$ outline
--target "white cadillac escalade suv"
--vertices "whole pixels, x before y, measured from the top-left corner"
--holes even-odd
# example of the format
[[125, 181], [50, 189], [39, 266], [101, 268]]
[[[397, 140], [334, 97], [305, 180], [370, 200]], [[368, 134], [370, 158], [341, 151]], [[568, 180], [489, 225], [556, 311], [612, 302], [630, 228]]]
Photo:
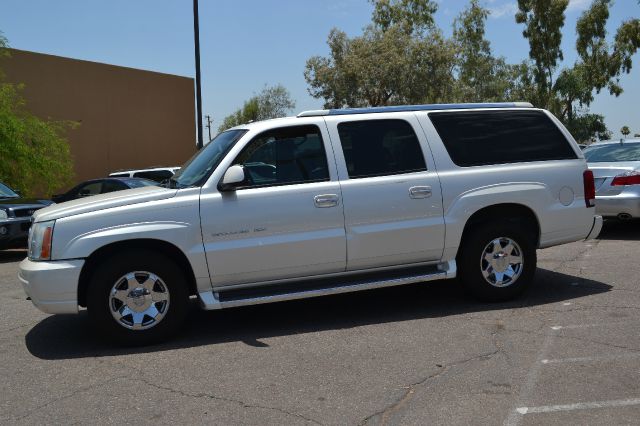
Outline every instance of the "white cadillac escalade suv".
[[531, 283], [536, 267], [536, 249], [596, 237], [602, 226], [602, 217], [594, 215], [594, 179], [576, 142], [558, 120], [548, 112], [522, 103], [403, 106], [359, 109], [308, 111], [294, 117], [251, 123], [221, 133], [187, 163], [165, 187], [146, 187], [91, 197], [48, 207], [36, 212], [30, 234], [28, 258], [20, 264], [19, 278], [35, 306], [47, 313], [74, 313], [85, 306], [92, 321], [107, 335], [126, 343], [147, 343], [168, 337], [179, 328], [188, 310], [190, 296], [197, 296], [202, 307], [210, 310], [459, 277], [461, 283], [474, 295], [484, 300], [504, 300], [517, 296]]

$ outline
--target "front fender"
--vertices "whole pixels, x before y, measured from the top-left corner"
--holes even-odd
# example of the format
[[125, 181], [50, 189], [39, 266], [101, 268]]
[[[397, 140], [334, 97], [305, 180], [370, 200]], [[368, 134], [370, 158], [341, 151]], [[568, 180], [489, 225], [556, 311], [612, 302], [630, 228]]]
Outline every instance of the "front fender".
[[62, 244], [58, 244], [58, 229], [56, 229], [56, 236], [53, 254], [55, 259], [70, 259], [85, 258], [91, 255], [95, 251], [100, 248], [113, 243], [129, 240], [142, 239], [161, 240], [177, 246], [176, 242], [184, 239], [183, 237], [188, 231], [190, 224], [182, 222], [162, 221], [152, 222], [133, 223], [107, 227], [89, 231], [78, 235], [68, 240]]
[[101, 248], [114, 243], [120, 243], [132, 240], [153, 240], [166, 242], [178, 248], [186, 257], [191, 266], [198, 284], [210, 286], [210, 279], [202, 242], [199, 211], [199, 190], [186, 189], [184, 194], [168, 199], [119, 207], [60, 218], [56, 220], [53, 235], [52, 260], [85, 259]]

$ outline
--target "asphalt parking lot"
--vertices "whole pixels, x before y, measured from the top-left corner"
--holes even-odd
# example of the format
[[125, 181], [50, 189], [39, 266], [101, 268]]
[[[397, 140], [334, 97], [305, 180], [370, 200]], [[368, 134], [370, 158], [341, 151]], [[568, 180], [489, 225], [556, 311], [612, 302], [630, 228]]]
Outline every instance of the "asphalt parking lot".
[[194, 308], [182, 336], [166, 344], [144, 348], [121, 348], [110, 345], [92, 331], [85, 312], [77, 316], [50, 316], [41, 313], [26, 300], [15, 274], [25, 251], [0, 251], [0, 424], [86, 423], [111, 424], [135, 423], [156, 424], [183, 422], [194, 424], [485, 424], [489, 425], [578, 424], [638, 424], [640, 411], [640, 222], [606, 223], [600, 239], [540, 250], [535, 285], [520, 301], [500, 304], [483, 304], [467, 299], [453, 282], [435, 282], [374, 291], [215, 312], [201, 312]]

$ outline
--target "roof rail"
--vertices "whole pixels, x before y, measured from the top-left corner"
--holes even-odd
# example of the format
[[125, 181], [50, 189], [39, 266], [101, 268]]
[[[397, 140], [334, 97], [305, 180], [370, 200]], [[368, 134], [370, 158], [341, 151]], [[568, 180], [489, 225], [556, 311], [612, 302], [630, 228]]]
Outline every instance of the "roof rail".
[[406, 105], [359, 108], [354, 108], [304, 111], [298, 114], [297, 117], [327, 116], [340, 115], [346, 115], [376, 113], [395, 112], [418, 111], [445, 110], [458, 109], [471, 109], [494, 108], [533, 108], [533, 104], [526, 102], [505, 102], [501, 103], [467, 103], [445, 104]]

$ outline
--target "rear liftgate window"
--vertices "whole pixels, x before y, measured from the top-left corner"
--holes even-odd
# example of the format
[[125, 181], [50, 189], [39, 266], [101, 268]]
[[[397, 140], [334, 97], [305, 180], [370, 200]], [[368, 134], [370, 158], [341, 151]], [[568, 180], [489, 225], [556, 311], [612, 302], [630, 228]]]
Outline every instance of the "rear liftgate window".
[[441, 112], [428, 114], [441, 138], [453, 162], [461, 167], [549, 160], [577, 159], [577, 155], [562, 133], [545, 113], [538, 111], [472, 111], [468, 112]]

